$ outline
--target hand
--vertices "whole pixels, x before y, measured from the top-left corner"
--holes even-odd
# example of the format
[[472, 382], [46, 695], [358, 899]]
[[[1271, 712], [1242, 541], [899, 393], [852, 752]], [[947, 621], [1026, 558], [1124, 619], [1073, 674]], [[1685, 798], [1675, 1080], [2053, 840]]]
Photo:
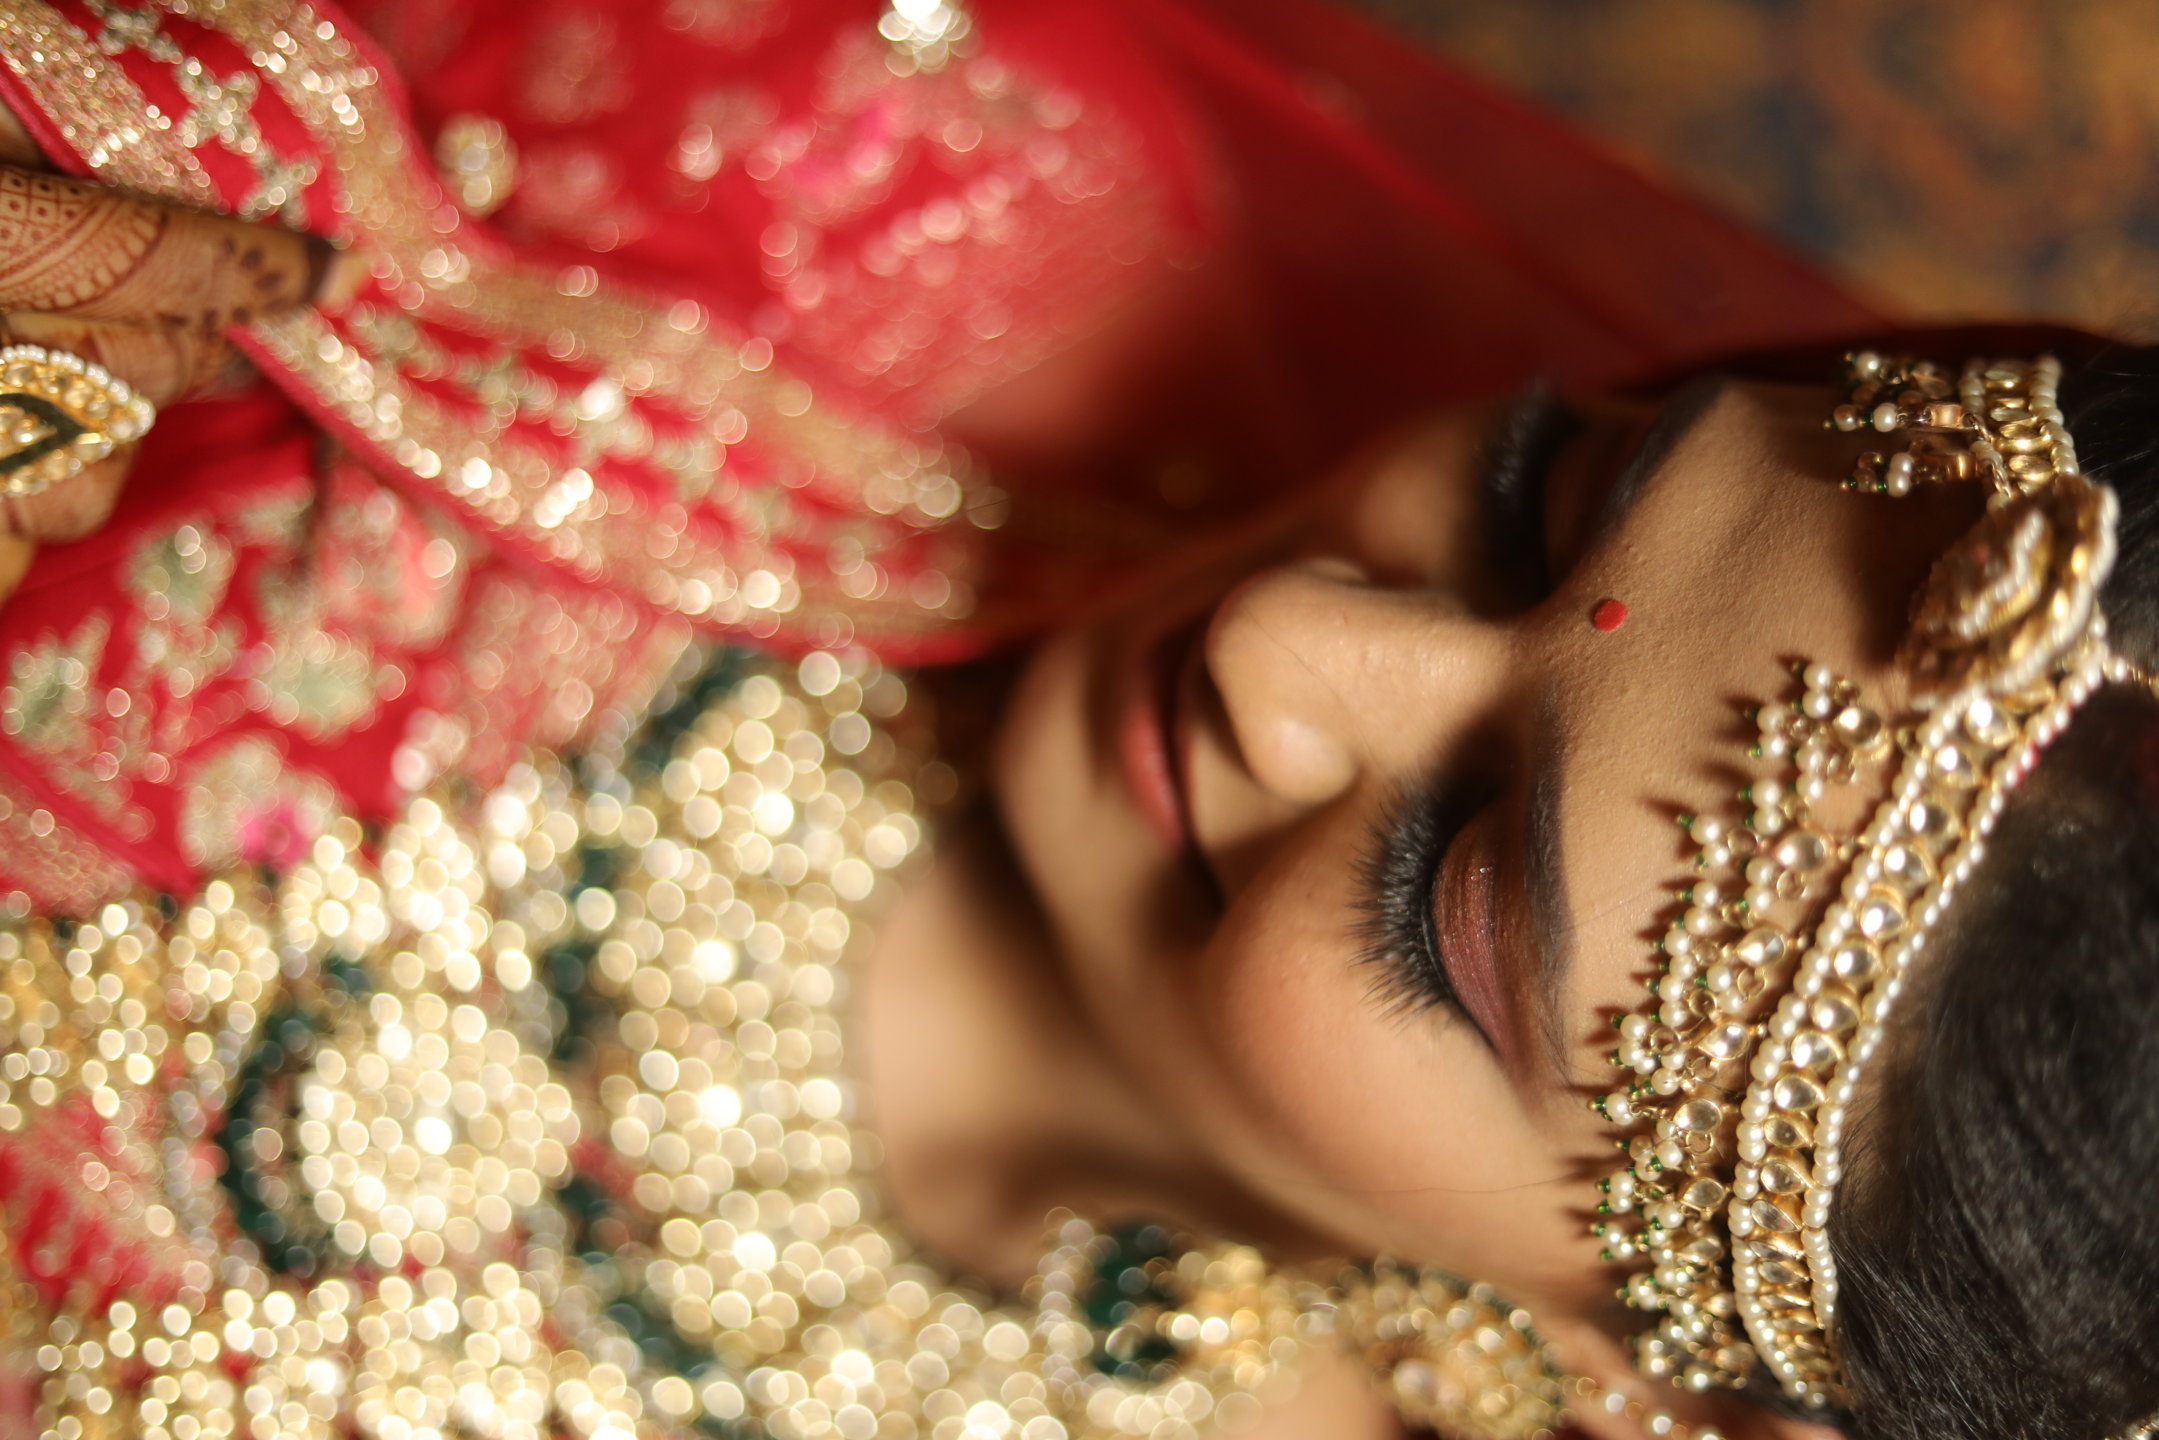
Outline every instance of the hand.
[[[224, 338], [226, 328], [303, 303], [316, 291], [329, 250], [309, 237], [132, 197], [91, 183], [40, 172], [41, 159], [13, 118], [0, 109], [0, 160], [0, 179], [0, 344], [25, 343], [67, 350], [107, 367], [160, 407], [202, 388], [238, 362]], [[13, 589], [40, 543], [77, 539], [103, 525], [116, 505], [137, 448], [129, 445], [36, 496], [0, 502], [0, 600]]]

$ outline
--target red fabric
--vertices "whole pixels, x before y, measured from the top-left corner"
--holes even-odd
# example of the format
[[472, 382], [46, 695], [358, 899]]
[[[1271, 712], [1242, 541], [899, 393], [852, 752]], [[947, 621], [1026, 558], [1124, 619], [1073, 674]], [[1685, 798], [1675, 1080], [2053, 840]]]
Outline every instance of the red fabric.
[[[705, 6], [637, 0], [361, 0], [316, 8], [381, 76], [356, 149], [264, 71], [250, 111], [266, 153], [210, 140], [172, 177], [130, 178], [123, 159], [72, 151], [66, 137], [96, 134], [42, 69], [11, 55], [0, 88], [65, 169], [239, 212], [266, 195], [259, 153], [316, 168], [284, 213], [377, 258], [357, 303], [240, 336], [270, 384], [162, 416], [112, 527], [43, 555], [0, 619], [12, 676], [63, 673], [94, 619], [103, 638], [80, 678], [81, 714], [0, 737], [1, 884], [46, 905], [82, 906], [119, 871], [179, 891], [224, 858], [278, 859], [334, 804], [379, 819], [444, 764], [485, 784], [527, 743], [572, 744], [600, 715], [633, 708], [691, 626], [792, 648], [862, 640], [903, 661], [965, 655], [1070, 609], [1125, 564], [1316, 474], [1377, 429], [1418, 408], [1543, 376], [1609, 382], [1741, 348], [1822, 339], [1881, 319], [1753, 235], [1639, 176], [1543, 115], [1314, 0], [1107, 0], [1085, 7], [980, 0], [958, 53], [921, 76], [871, 0]], [[147, 665], [144, 637], [173, 630], [141, 568], [187, 524], [229, 575], [184, 643], [227, 644], [234, 659], [183, 680], [184, 652]], [[467, 114], [501, 121], [523, 160], [509, 203], [485, 221], [459, 214], [428, 163], [436, 134]], [[1011, 523], [988, 532], [874, 499], [895, 466], [958, 462], [957, 441], [1016, 499]], [[167, 16], [163, 32], [218, 78], [252, 72], [249, 38]], [[103, 61], [173, 117], [191, 113], [170, 58], [129, 47]], [[398, 386], [405, 439], [336, 388], [332, 352]], [[589, 286], [630, 314], [617, 339], [546, 319]], [[461, 307], [458, 279], [430, 272], [432, 243], [471, 259], [473, 290], [526, 297], [498, 309]], [[702, 605], [718, 589], [747, 598], [769, 573], [800, 589], [798, 606]], [[33, 7], [89, 48], [105, 24], [79, 0]], [[1049, 423], [992, 423], [1026, 385], [1050, 385]], [[1170, 466], [1214, 477], [1198, 500], [1163, 501]], [[1095, 333], [1127, 336], [1106, 377], [1080, 364]], [[512, 371], [553, 398], [524, 407], [485, 388]], [[489, 500], [464, 475], [538, 475], [509, 499]], [[560, 529], [536, 517], [554, 494], [585, 497]], [[496, 469], [472, 472], [462, 447], [483, 432]], [[423, 447], [408, 438], [430, 406], [446, 418]]]

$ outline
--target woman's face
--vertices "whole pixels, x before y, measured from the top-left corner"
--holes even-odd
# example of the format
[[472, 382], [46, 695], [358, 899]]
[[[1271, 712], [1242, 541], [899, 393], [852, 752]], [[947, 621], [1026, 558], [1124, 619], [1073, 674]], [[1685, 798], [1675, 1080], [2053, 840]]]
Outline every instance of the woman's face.
[[[1649, 403], [1600, 402], [1561, 409], [1535, 398], [1449, 412], [1372, 453], [1250, 550], [1198, 565], [1177, 583], [1045, 645], [1022, 680], [994, 758], [1000, 808], [1092, 1027], [1216, 1166], [1344, 1252], [1396, 1254], [1488, 1280], [1543, 1314], [1594, 1316], [1609, 1306], [1613, 1280], [1586, 1231], [1590, 1178], [1609, 1169], [1612, 1140], [1585, 1102], [1610, 1087], [1611, 1015], [1632, 1008], [1691, 855], [1675, 815], [1726, 812], [1747, 773], [1745, 705], [1788, 693], [1794, 660], [1821, 660], [1893, 704], [1892, 657], [1911, 593], [1933, 559], [1976, 515], [1977, 497], [1944, 491], [1900, 501], [1839, 490], [1861, 440], [1823, 430], [1828, 392], [1708, 378]], [[1627, 607], [1616, 631], [1591, 623], [1606, 599]]]

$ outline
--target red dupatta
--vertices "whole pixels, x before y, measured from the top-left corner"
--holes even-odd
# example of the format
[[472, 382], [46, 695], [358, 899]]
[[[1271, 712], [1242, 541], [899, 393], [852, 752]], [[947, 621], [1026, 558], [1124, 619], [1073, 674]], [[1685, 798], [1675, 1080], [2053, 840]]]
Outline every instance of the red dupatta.
[[[1312, 0], [1108, 0], [1091, 8], [982, 0], [968, 13], [870, 0], [365, 0], [344, 11], [294, 0], [0, 2], [0, 90], [61, 168], [141, 192], [330, 234], [366, 261], [359, 292], [237, 334], [267, 384], [171, 409], [145, 446], [120, 515], [90, 540], [46, 551], [0, 617], [0, 884], [36, 906], [80, 910], [136, 882], [183, 892], [221, 863], [288, 858], [336, 810], [379, 819], [444, 772], [487, 784], [528, 745], [569, 746], [630, 717], [697, 630], [793, 650], [863, 642], [902, 662], [959, 657], [1041, 624], [1152, 547], [1297, 483], [1409, 410], [1545, 374], [1593, 384], [1726, 351], [1859, 330], [1878, 318], [1753, 235], [1640, 177], [1542, 115]], [[970, 417], [1103, 326], [1200, 289], [1209, 323], [1132, 384], [1087, 388], [1052, 427], [980, 432]]]

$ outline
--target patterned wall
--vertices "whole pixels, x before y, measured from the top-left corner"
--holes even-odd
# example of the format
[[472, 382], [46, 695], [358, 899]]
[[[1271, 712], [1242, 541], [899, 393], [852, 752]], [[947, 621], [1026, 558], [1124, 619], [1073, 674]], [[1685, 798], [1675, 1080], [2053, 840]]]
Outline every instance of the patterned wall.
[[1949, 319], [2031, 314], [2159, 340], [2159, 0], [1355, 0], [1366, 9], [1506, 84], [1547, 101], [1651, 168], [1764, 225], [1904, 312]]

